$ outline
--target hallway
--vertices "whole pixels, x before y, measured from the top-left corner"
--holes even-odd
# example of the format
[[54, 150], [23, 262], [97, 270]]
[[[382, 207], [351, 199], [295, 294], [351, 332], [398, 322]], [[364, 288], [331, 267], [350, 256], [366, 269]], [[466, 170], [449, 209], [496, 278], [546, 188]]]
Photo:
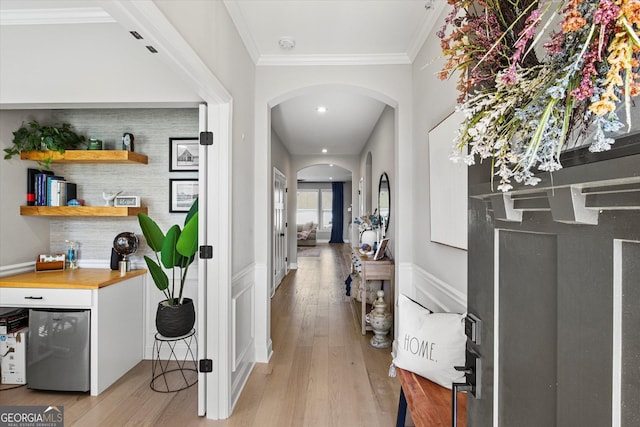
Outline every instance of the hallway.
[[369, 345], [370, 333], [365, 337], [361, 335], [353, 316], [349, 299], [344, 292], [344, 280], [350, 270], [350, 250], [347, 244], [318, 244], [319, 256], [298, 256], [298, 269], [289, 272], [272, 298], [271, 313], [271, 325], [274, 353], [269, 364], [257, 365], [250, 377], [231, 418], [211, 425], [224, 426], [390, 426], [395, 424], [399, 386], [397, 379], [388, 377], [388, 371], [391, 360], [390, 349], [375, 349]]
[[385, 427], [394, 425], [400, 387], [397, 379], [388, 377], [388, 371], [391, 360], [390, 349], [375, 349], [369, 345], [370, 334], [362, 336], [354, 319], [349, 298], [344, 295], [344, 280], [350, 270], [350, 250], [347, 244], [318, 244], [315, 254], [298, 258], [298, 269], [289, 272], [272, 299], [272, 332], [274, 353], [269, 363], [256, 365], [230, 419], [216, 421], [197, 417], [197, 386], [175, 393], [157, 393], [150, 389], [151, 362], [147, 360], [141, 362], [99, 396], [91, 398], [88, 394], [34, 391], [23, 387], [0, 393], [2, 405], [64, 405], [65, 425], [81, 427], [136, 425], [140, 426], [281, 427], [314, 427], [347, 426]]

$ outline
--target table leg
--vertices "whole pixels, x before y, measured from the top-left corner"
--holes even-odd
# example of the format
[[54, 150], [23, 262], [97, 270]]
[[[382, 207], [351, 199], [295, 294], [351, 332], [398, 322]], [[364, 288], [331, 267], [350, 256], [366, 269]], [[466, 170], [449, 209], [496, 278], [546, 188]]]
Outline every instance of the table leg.
[[398, 408], [396, 427], [404, 427], [405, 425], [406, 413], [407, 407], [407, 403], [405, 395], [401, 386]]

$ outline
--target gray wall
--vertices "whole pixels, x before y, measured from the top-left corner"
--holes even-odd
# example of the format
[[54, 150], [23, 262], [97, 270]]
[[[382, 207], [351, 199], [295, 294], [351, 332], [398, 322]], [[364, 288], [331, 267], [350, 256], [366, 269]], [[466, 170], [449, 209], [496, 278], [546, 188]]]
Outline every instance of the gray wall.
[[[28, 262], [34, 262], [36, 257], [40, 253], [45, 253], [50, 250], [49, 221], [45, 219], [19, 216], [19, 206], [26, 204], [26, 173], [27, 168], [36, 166], [33, 162], [22, 161], [16, 156], [9, 160], [0, 159], [0, 224], [0, 274], [3, 267]], [[12, 132], [18, 129], [23, 123], [34, 119], [44, 123], [48, 121], [51, 114], [49, 111], [25, 110], [0, 110], [0, 149], [11, 147], [13, 138]], [[3, 158], [5, 151], [1, 151]]]

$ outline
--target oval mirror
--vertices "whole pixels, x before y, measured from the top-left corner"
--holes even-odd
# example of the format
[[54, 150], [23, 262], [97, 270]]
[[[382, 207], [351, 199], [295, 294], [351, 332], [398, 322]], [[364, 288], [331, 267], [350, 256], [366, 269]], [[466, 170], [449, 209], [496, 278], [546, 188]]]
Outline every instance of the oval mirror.
[[390, 187], [388, 175], [384, 171], [380, 178], [379, 184], [378, 199], [378, 211], [380, 216], [384, 222], [385, 226], [385, 231], [389, 230], [388, 229], [390, 217]]

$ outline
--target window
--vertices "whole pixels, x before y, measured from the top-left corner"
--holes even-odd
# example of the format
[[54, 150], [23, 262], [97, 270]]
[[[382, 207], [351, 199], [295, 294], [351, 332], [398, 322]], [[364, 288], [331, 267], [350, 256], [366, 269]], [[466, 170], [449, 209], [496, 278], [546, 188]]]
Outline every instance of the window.
[[303, 224], [309, 222], [319, 223], [319, 207], [318, 190], [307, 190], [303, 189], [297, 191], [297, 224]]
[[332, 189], [318, 189], [299, 189], [297, 193], [297, 216], [296, 220], [297, 224], [303, 224], [309, 222], [313, 222], [318, 224], [318, 230], [331, 231], [332, 223]]
[[321, 202], [322, 222], [319, 226], [319, 229], [330, 231], [332, 226], [332, 190], [326, 189], [321, 189]]

